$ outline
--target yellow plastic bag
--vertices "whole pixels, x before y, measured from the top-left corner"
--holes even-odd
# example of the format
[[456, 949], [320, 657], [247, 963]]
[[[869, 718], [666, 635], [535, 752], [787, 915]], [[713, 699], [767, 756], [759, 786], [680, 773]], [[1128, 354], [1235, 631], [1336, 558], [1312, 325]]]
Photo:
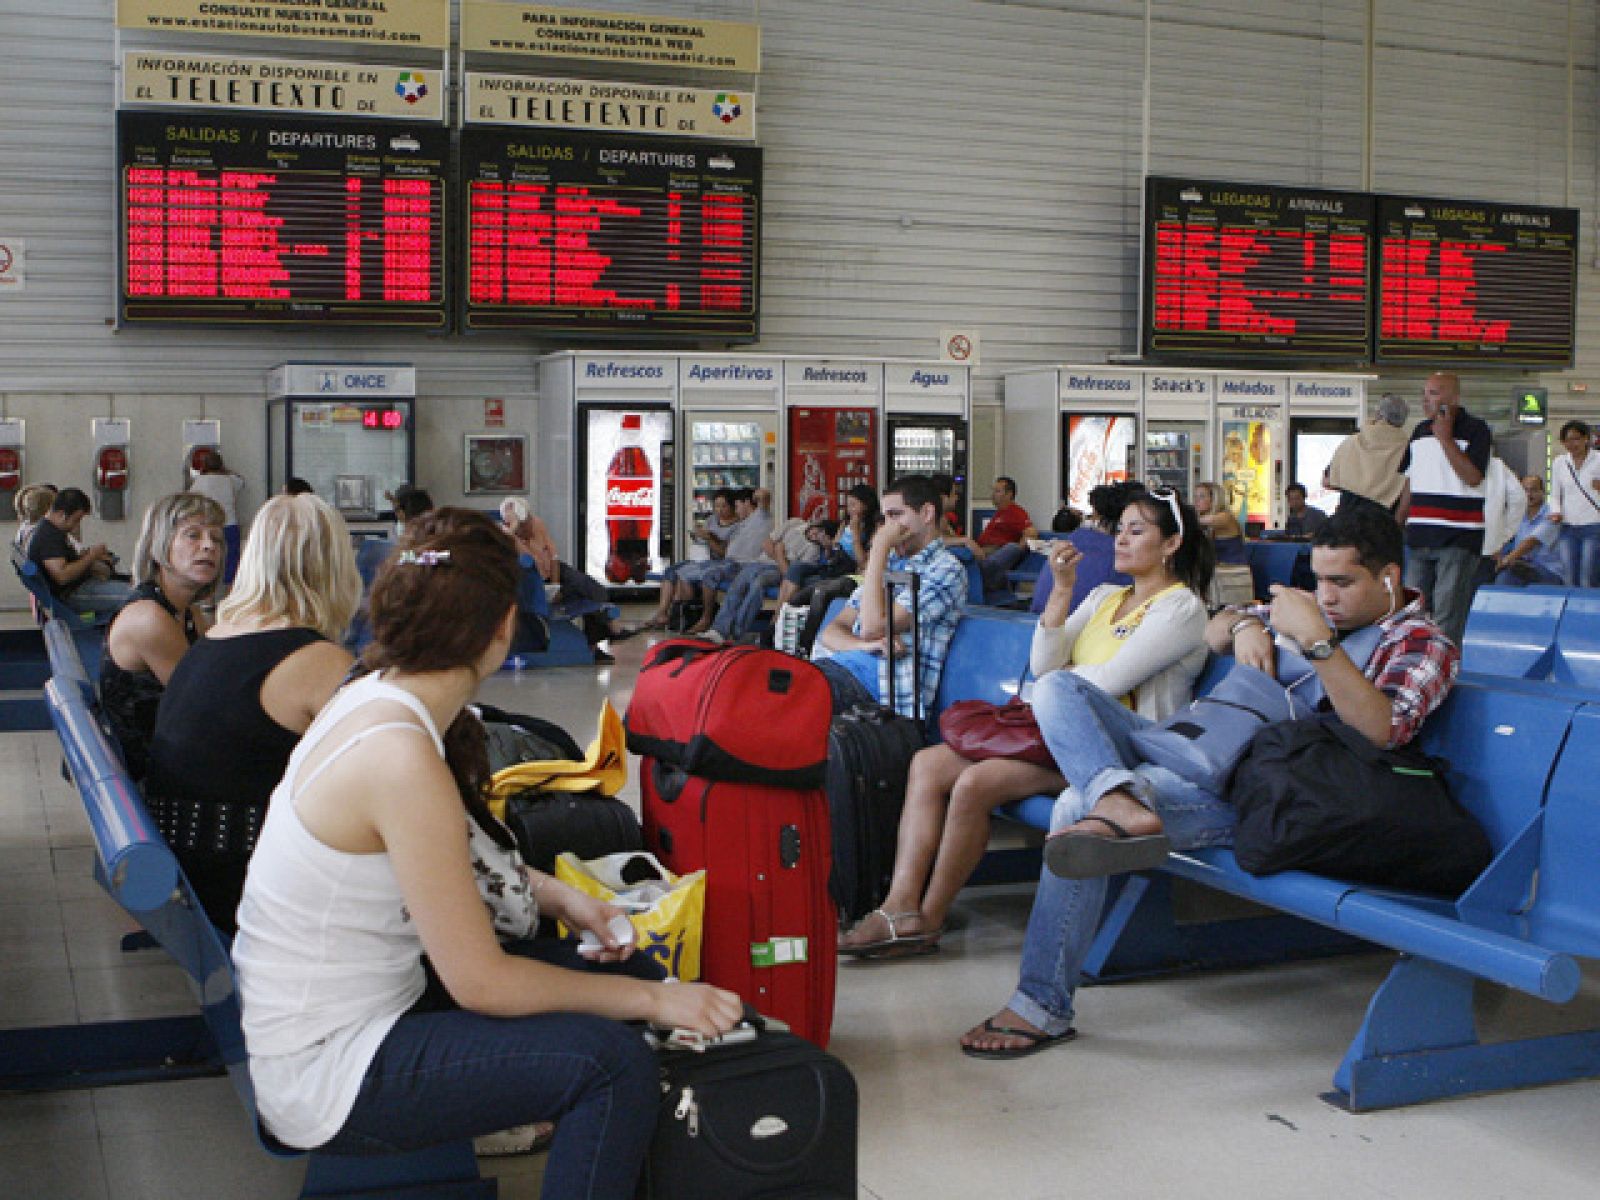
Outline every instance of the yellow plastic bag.
[[699, 979], [706, 875], [703, 870], [679, 877], [666, 870], [653, 855], [642, 851], [613, 854], [586, 861], [569, 852], [560, 853], [555, 862], [555, 878], [589, 895], [612, 903], [620, 893], [639, 886], [624, 883], [618, 875], [625, 864], [640, 857], [651, 861], [671, 888], [646, 911], [628, 913], [637, 935], [637, 953], [645, 953], [657, 959], [671, 975], [687, 983]]
[[504, 822], [506, 799], [529, 789], [576, 793], [596, 791], [605, 796], [616, 796], [627, 781], [626, 735], [622, 720], [607, 700], [603, 704], [599, 717], [597, 735], [589, 746], [584, 761], [550, 760], [514, 764], [495, 773], [490, 783], [487, 804], [496, 819]]

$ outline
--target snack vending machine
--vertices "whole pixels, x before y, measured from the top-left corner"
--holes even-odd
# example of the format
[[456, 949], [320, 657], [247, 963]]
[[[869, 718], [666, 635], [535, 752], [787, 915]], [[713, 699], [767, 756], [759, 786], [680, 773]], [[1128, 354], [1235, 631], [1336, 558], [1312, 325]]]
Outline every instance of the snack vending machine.
[[1201, 422], [1158, 422], [1152, 419], [1147, 424], [1145, 438], [1145, 469], [1142, 478], [1147, 486], [1172, 488], [1184, 503], [1191, 503], [1205, 439], [1205, 424]]
[[682, 412], [682, 442], [685, 446], [684, 489], [686, 527], [699, 527], [711, 514], [711, 496], [720, 488], [766, 488], [773, 492], [773, 513], [783, 512], [778, 467], [779, 416], [781, 409], [782, 360], [774, 357], [729, 355], [686, 356], [680, 360], [679, 405]]
[[882, 403], [883, 363], [790, 360], [785, 363], [788, 455], [787, 514], [792, 517], [842, 519], [845, 495], [858, 483], [878, 489], [878, 426]]

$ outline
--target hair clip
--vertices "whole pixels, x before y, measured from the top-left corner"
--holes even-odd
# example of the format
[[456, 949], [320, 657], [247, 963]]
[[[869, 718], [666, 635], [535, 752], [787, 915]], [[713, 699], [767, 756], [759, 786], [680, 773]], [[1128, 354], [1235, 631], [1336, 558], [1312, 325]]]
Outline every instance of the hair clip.
[[409, 550], [401, 552], [398, 558], [398, 563], [402, 565], [415, 565], [430, 567], [448, 563], [451, 553], [447, 550], [430, 550], [417, 551]]

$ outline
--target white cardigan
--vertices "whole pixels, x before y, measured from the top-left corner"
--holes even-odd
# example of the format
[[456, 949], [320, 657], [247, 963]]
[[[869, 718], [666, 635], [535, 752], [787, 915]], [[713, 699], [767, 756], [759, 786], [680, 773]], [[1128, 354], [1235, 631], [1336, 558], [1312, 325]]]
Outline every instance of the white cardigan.
[[1595, 481], [1600, 478], [1600, 454], [1591, 449], [1581, 466], [1574, 467], [1571, 453], [1561, 454], [1552, 462], [1549, 507], [1551, 514], [1560, 514], [1565, 525], [1582, 526], [1600, 523], [1600, 493], [1595, 490]]
[[[1076, 666], [1074, 672], [1116, 698], [1133, 692], [1137, 714], [1155, 720], [1161, 720], [1191, 701], [1194, 683], [1204, 669], [1208, 653], [1204, 635], [1207, 617], [1203, 602], [1190, 589], [1180, 586], [1156, 599], [1138, 627], [1110, 660], [1100, 664]], [[1036, 679], [1067, 664], [1077, 638], [1103, 602], [1125, 585], [1105, 583], [1092, 590], [1059, 628], [1035, 627], [1029, 664]]]

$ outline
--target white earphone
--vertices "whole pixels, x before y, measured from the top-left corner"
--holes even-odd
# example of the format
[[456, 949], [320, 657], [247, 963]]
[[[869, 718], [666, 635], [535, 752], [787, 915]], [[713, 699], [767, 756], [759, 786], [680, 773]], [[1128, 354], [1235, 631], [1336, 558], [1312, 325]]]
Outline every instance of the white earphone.
[[1386, 616], [1391, 615], [1398, 609], [1398, 601], [1390, 578], [1386, 574], [1382, 580], [1384, 586], [1389, 595], [1390, 601], [1390, 606]]

